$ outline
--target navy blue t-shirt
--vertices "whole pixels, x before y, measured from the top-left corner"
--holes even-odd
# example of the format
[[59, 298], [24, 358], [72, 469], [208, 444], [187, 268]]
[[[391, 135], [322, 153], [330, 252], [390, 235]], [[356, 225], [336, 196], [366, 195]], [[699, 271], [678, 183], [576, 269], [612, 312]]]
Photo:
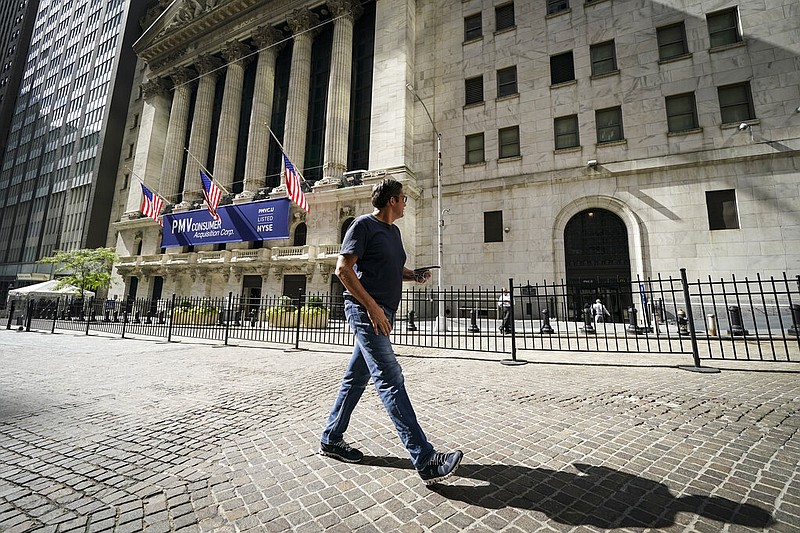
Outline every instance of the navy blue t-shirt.
[[[406, 259], [399, 228], [393, 224], [386, 224], [370, 214], [360, 216], [354, 220], [345, 235], [340, 251], [341, 255], [354, 255], [358, 258], [353, 269], [366, 290], [378, 304], [385, 306], [394, 311], [398, 308], [402, 294], [403, 271]], [[346, 289], [344, 295], [352, 296]]]

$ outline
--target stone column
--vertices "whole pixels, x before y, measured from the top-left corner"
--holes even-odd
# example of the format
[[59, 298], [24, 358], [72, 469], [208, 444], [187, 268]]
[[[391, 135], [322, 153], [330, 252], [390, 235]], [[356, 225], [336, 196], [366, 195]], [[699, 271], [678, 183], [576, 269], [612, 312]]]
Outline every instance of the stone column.
[[322, 184], [329, 182], [339, 183], [346, 169], [350, 112], [351, 77], [352, 63], [353, 31], [354, 22], [363, 10], [359, 2], [352, 0], [328, 0], [327, 5], [335, 18], [334, 23], [330, 73], [327, 102], [323, 174]]
[[191, 202], [201, 198], [201, 187], [199, 173], [200, 164], [206, 166], [209, 150], [212, 115], [217, 80], [222, 62], [213, 56], [203, 55], [198, 58], [194, 65], [199, 74], [198, 87], [192, 122], [184, 183], [183, 200], [181, 207], [189, 209]]
[[245, 198], [251, 198], [264, 183], [270, 142], [269, 124], [271, 119], [274, 91], [275, 67], [277, 55], [283, 45], [278, 45], [283, 36], [280, 31], [272, 27], [260, 27], [253, 33], [253, 42], [258, 46], [259, 51], [248, 141], [247, 158], [243, 191], [239, 196]]
[[213, 173], [215, 180], [225, 189], [230, 192], [234, 179], [234, 175], [241, 107], [242, 90], [245, 65], [245, 56], [252, 50], [246, 45], [237, 41], [230, 41], [221, 52], [228, 64], [219, 125]]
[[318, 16], [306, 8], [294, 10], [287, 22], [295, 36], [293, 46], [283, 145], [289, 158], [295, 167], [302, 170], [304, 163], [309, 99], [311, 54], [313, 35], [308, 30], [319, 22]]
[[179, 195], [182, 191], [179, 189], [180, 183], [180, 176], [184, 153], [184, 144], [186, 133], [191, 92], [190, 80], [196, 76], [195, 72], [185, 68], [179, 68], [170, 75], [174, 85], [173, 96], [165, 145], [161, 174], [160, 194], [172, 203], [177, 203]]
[[164, 139], [168, 128], [170, 103], [168, 89], [169, 85], [165, 79], [155, 78], [142, 83], [142, 95], [144, 100], [134, 158], [129, 180], [129, 190], [125, 213], [128, 218], [138, 216], [142, 202], [142, 192], [139, 179], [149, 176], [145, 184], [157, 193], [162, 195], [158, 181], [164, 154]]

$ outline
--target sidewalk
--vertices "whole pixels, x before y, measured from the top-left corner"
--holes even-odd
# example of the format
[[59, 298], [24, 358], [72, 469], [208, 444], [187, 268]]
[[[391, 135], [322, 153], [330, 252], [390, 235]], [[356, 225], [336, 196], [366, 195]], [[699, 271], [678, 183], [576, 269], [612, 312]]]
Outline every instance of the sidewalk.
[[364, 463], [351, 465], [316, 455], [318, 439], [350, 353], [342, 347], [294, 351], [283, 348], [229, 347], [81, 335], [0, 330], [0, 531], [82, 532], [395, 531], [409, 532], [662, 530], [667, 531], [800, 531], [800, 364], [703, 362], [724, 369], [720, 374], [701, 374], [675, 369], [690, 357], [524, 352], [517, 356], [537, 363], [506, 367], [485, 354], [397, 348], [419, 419], [434, 445], [445, 451], [459, 446], [466, 454], [457, 476], [430, 489], [419, 480], [374, 390], [367, 389], [346, 438], [366, 454]]

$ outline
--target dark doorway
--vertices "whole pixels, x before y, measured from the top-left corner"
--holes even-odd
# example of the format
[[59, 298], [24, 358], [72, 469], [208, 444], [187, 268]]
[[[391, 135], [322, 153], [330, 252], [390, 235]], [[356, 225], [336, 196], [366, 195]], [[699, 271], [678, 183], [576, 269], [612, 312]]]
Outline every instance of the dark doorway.
[[283, 285], [283, 295], [291, 297], [294, 303], [297, 304], [301, 288], [304, 295], [306, 291], [306, 275], [285, 275]]
[[331, 318], [339, 320], [344, 320], [344, 299], [343, 294], [344, 290], [344, 286], [336, 275], [332, 275], [330, 285], [331, 311]]
[[240, 310], [248, 320], [253, 320], [257, 315], [258, 310], [260, 306], [260, 301], [262, 293], [262, 275], [244, 275], [242, 285], [242, 304]]
[[573, 216], [566, 226], [564, 233], [566, 269], [566, 280], [570, 297], [568, 302], [569, 312], [574, 319], [579, 320], [583, 317], [583, 308], [599, 298], [606, 306], [612, 316], [612, 320], [619, 322], [624, 320], [623, 312], [631, 305], [630, 261], [627, 232], [624, 222], [612, 212], [604, 209], [587, 209]]
[[161, 299], [163, 290], [163, 285], [164, 279], [160, 276], [155, 276], [153, 279], [152, 293], [150, 303], [150, 314], [154, 316], [157, 312], [158, 308], [157, 302]]

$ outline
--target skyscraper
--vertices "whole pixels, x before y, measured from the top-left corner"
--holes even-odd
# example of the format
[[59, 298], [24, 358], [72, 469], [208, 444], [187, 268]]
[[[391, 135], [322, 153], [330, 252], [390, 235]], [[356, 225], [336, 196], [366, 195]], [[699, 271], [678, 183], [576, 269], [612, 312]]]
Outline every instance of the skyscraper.
[[[9, 123], [13, 113], [15, 100], [24, 69], [26, 51], [30, 40], [38, 6], [38, 0], [7, 1], [0, 6], [0, 62], [2, 66], [0, 73], [0, 124], [5, 125]], [[4, 152], [8, 131], [8, 127], [0, 127], [0, 153]]]
[[27, 53], [22, 80], [17, 94], [9, 94], [4, 98], [16, 100], [10, 122], [3, 125], [9, 130], [0, 172], [0, 298], [7, 291], [9, 284], [41, 271], [48, 273], [50, 266], [37, 265], [36, 261], [57, 249], [66, 250], [105, 245], [112, 196], [123, 128], [118, 126], [125, 120], [135, 62], [131, 45], [141, 32], [138, 22], [147, 3], [122, 0], [40, 0]]

